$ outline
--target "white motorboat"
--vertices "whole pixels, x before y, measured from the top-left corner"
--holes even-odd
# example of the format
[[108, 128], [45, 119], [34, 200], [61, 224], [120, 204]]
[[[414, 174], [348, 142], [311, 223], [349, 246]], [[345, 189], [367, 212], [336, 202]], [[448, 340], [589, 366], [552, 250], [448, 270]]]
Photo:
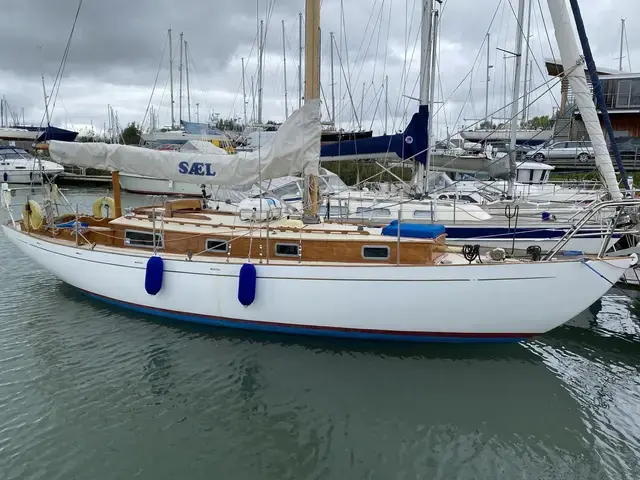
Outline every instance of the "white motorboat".
[[12, 184], [24, 184], [41, 183], [43, 176], [46, 178], [53, 178], [65, 170], [62, 166], [52, 161], [36, 158], [24, 150], [13, 146], [0, 146], [0, 180]]

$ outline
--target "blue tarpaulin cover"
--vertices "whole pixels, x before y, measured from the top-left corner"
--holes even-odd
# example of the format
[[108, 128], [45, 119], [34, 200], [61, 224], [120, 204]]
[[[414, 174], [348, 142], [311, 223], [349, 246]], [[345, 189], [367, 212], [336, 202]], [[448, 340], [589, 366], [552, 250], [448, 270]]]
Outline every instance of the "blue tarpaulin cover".
[[[400, 236], [403, 237], [417, 238], [434, 239], [446, 232], [444, 225], [436, 224], [405, 223], [403, 222], [400, 227]], [[394, 220], [382, 229], [382, 235], [391, 236], [398, 236], [398, 220]]]

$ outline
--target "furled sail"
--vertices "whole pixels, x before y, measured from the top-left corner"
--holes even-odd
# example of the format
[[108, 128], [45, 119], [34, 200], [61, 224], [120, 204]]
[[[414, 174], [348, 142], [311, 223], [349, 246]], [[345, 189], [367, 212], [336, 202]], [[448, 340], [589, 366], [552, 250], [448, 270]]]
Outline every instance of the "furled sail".
[[568, 79], [578, 107], [595, 152], [595, 163], [612, 198], [619, 201], [622, 197], [597, 113], [592, 96], [588, 86], [584, 71], [584, 59], [579, 53], [578, 47], [570, 16], [565, 0], [547, 0], [554, 26], [555, 33], [565, 74]]
[[98, 143], [51, 142], [49, 150], [52, 160], [63, 164], [110, 170], [196, 184], [227, 185], [237, 186], [258, 183], [260, 179], [264, 180], [291, 175], [318, 175], [321, 130], [320, 117], [320, 100], [308, 101], [288, 118], [278, 130], [273, 141], [256, 151], [239, 153], [235, 155], [154, 150], [135, 146]]

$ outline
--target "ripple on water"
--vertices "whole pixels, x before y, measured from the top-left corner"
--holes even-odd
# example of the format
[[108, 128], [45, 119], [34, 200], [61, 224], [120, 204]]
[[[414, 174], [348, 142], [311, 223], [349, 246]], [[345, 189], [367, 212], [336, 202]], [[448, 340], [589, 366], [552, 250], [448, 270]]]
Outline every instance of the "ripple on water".
[[638, 305], [613, 292], [568, 326], [527, 345], [486, 346], [400, 345], [306, 339], [178, 325], [99, 304], [29, 263], [0, 234], [0, 250], [6, 253], [0, 270], [0, 470], [6, 478], [259, 478], [472, 478], [527, 479], [560, 478], [634, 478], [640, 451]]

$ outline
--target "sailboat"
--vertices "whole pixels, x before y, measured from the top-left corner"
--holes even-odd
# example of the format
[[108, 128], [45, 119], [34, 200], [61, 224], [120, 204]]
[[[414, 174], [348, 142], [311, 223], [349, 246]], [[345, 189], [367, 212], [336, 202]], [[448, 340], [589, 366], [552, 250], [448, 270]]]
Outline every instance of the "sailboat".
[[[76, 214], [49, 218], [32, 199], [23, 209], [22, 220], [2, 227], [8, 238], [29, 257], [66, 282], [97, 299], [135, 311], [210, 325], [300, 334], [412, 341], [516, 341], [549, 331], [574, 317], [603, 295], [637, 259], [633, 256], [580, 258], [556, 256], [561, 242], [550, 256], [525, 260], [507, 259], [498, 255], [483, 256], [471, 245], [460, 255], [447, 248], [443, 226], [393, 222], [381, 229], [350, 225], [323, 224], [319, 218], [316, 185], [320, 154], [320, 118], [318, 49], [320, 0], [306, 0], [306, 103], [283, 124], [272, 143], [257, 152], [229, 155], [152, 151], [124, 145], [51, 142], [50, 155], [61, 163], [99, 166], [114, 171], [114, 210], [108, 219]], [[309, 191], [303, 218], [287, 218], [271, 198], [249, 199], [237, 215], [224, 215], [206, 208], [200, 199], [184, 199], [129, 210], [122, 215], [117, 178], [122, 171], [146, 176], [153, 172], [171, 180], [218, 185], [250, 184], [298, 172], [308, 177]], [[637, 204], [637, 200], [621, 200], [600, 204], [597, 209]]]
[[[322, 146], [321, 160], [386, 159], [392, 161], [413, 160], [415, 165], [414, 186], [418, 195], [415, 200], [381, 199], [365, 194], [369, 201], [368, 209], [372, 212], [394, 211], [388, 206], [401, 203], [414, 222], [442, 222], [447, 229], [449, 241], [453, 243], [472, 243], [484, 246], [495, 245], [525, 249], [534, 244], [546, 251], [571, 228], [585, 203], [600, 200], [606, 192], [597, 190], [587, 191], [550, 185], [545, 189], [532, 187], [528, 180], [541, 175], [547, 165], [516, 161], [516, 148], [520, 141], [519, 116], [519, 92], [523, 33], [516, 29], [516, 63], [510, 129], [501, 131], [510, 141], [510, 153], [494, 152], [490, 146], [480, 154], [441, 151], [432, 147], [433, 140], [424, 134], [430, 117], [428, 105], [421, 105], [403, 133]], [[474, 207], [480, 210], [478, 200], [469, 206], [462, 202], [454, 203], [445, 201], [452, 195], [456, 198], [456, 192], [449, 189], [437, 189], [433, 200], [421, 198], [423, 193], [429, 193], [430, 189], [425, 187], [425, 171], [432, 169], [475, 173], [484, 170], [492, 177], [507, 178], [508, 182], [492, 182], [499, 199], [487, 200], [491, 205], [482, 205], [488, 212], [465, 212], [467, 208]], [[437, 10], [434, 15], [433, 28], [423, 14], [423, 39], [421, 65], [421, 99], [423, 103], [433, 102], [433, 90], [428, 83], [433, 83], [433, 70], [436, 63], [434, 50], [437, 22]], [[597, 219], [579, 236], [574, 237], [567, 248], [588, 253], [597, 253], [607, 232], [606, 224], [612, 221], [604, 211], [602, 217]], [[470, 197], [470, 192], [482, 196], [483, 187], [474, 182], [456, 181], [456, 185]], [[334, 212], [342, 212], [346, 199], [339, 196], [328, 199]], [[518, 12], [518, 25], [524, 24], [524, 0], [520, 0]], [[627, 230], [621, 229], [613, 237], [608, 247], [613, 246]], [[440, 210], [440, 214], [431, 213], [424, 216], [426, 201], [432, 204], [431, 211]], [[541, 198], [552, 203], [542, 206], [538, 203]], [[377, 217], [366, 220], [383, 221], [387, 219]], [[426, 2], [429, 12], [434, 2]], [[349, 192], [350, 199], [358, 197]], [[579, 209], [574, 208], [579, 201]]]

